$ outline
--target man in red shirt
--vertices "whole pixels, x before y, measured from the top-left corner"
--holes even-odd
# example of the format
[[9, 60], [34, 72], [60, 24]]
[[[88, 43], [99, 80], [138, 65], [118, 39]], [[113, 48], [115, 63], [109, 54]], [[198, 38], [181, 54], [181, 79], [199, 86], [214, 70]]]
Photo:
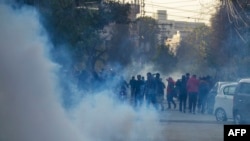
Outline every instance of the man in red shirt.
[[189, 99], [189, 112], [195, 114], [196, 108], [197, 99], [198, 95], [199, 85], [199, 80], [195, 77], [197, 77], [196, 75], [192, 75], [192, 77], [188, 80], [187, 85], [187, 91]]

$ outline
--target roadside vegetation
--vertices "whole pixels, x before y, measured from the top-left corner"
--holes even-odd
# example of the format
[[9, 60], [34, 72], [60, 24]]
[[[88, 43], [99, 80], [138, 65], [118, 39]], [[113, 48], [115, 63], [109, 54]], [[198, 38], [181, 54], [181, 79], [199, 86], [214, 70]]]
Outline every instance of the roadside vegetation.
[[[64, 70], [70, 73], [74, 77], [78, 77], [79, 72], [84, 72], [94, 79], [98, 79], [98, 73], [103, 69], [109, 68], [113, 69], [115, 68], [119, 71], [130, 68], [139, 69], [148, 64], [153, 65], [156, 70], [169, 74], [177, 70], [181, 72], [190, 72], [199, 75], [207, 74], [221, 80], [233, 80], [250, 76], [248, 69], [250, 65], [249, 18], [250, 9], [248, 5], [240, 1], [223, 0], [217, 8], [215, 13], [211, 19], [211, 26], [203, 26], [196, 29], [185, 38], [184, 37], [174, 54], [168, 46], [157, 44], [156, 35], [158, 28], [155, 20], [150, 17], [141, 17], [133, 21], [128, 18], [130, 11], [130, 4], [124, 4], [114, 1], [103, 2], [99, 0], [45, 0], [41, 1], [29, 0], [16, 0], [19, 4], [17, 7], [23, 4], [36, 7], [40, 14], [44, 26], [53, 45], [51, 56], [53, 60], [62, 65]], [[130, 32], [131, 26], [138, 31], [138, 36], [131, 36]], [[107, 31], [103, 30], [108, 26], [112, 26], [112, 31]], [[139, 41], [137, 45], [135, 41]], [[104, 33], [109, 32], [109, 34]]]

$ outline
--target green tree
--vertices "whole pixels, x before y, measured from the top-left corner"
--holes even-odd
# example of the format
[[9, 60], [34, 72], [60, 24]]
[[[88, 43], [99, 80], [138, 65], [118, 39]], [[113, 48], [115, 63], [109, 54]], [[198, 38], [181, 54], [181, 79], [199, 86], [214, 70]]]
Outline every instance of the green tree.
[[[53, 55], [57, 61], [64, 65], [64, 60], [60, 50], [64, 50], [69, 53], [68, 57], [72, 58], [71, 65], [68, 66], [79, 66], [83, 69], [87, 70], [95, 74], [97, 62], [106, 62], [104, 55], [107, 55], [107, 51], [111, 48], [103, 45], [105, 39], [101, 38], [100, 34], [103, 28], [111, 23], [122, 24], [128, 24], [129, 22], [128, 16], [130, 9], [130, 5], [112, 1], [105, 2], [92, 0], [49, 0], [42, 1], [32, 0], [16, 0], [24, 3], [34, 6], [38, 9], [42, 16], [41, 20], [42, 20], [44, 25], [48, 32], [51, 40], [54, 46]], [[120, 46], [114, 47], [117, 48]]]
[[156, 52], [154, 56], [154, 60], [153, 61], [155, 65], [155, 68], [161, 72], [164, 72], [165, 74], [173, 72], [176, 70], [177, 59], [174, 53], [170, 48], [169, 46], [163, 45], [159, 45], [157, 48]]
[[146, 62], [152, 62], [153, 60], [154, 55], [156, 51], [157, 43], [157, 34], [159, 30], [158, 31], [158, 26], [156, 20], [150, 17], [141, 17], [136, 20], [136, 21], [138, 28], [138, 34], [139, 44], [138, 51], [141, 57], [141, 59], [145, 61]]
[[187, 36], [183, 38], [180, 44], [177, 48], [176, 54], [178, 61], [178, 66], [177, 64], [178, 69], [183, 71], [186, 72], [192, 72], [197, 74], [204, 73], [208, 73], [208, 65], [207, 67], [208, 56], [207, 51], [210, 46], [210, 42], [209, 44], [210, 38], [210, 29], [209, 27], [204, 25], [195, 29]]
[[129, 29], [129, 24], [115, 24], [112, 29], [113, 31], [113, 36], [109, 42], [108, 43], [109, 49], [107, 52], [107, 63], [115, 65], [116, 64], [120, 65], [124, 67], [130, 65], [133, 60], [134, 55], [135, 47], [131, 40]]
[[211, 34], [210, 47], [208, 53], [209, 66], [214, 69], [217, 75], [218, 79], [234, 80], [239, 77], [250, 75], [246, 70], [246, 67], [249, 63], [249, 57], [248, 59], [249, 53], [249, 24], [250, 24], [249, 20], [246, 16], [247, 8], [244, 8], [244, 3], [240, 2], [232, 1], [225, 1], [223, 0], [221, 4], [218, 8], [216, 13], [212, 16], [211, 21], [211, 30], [212, 28]]

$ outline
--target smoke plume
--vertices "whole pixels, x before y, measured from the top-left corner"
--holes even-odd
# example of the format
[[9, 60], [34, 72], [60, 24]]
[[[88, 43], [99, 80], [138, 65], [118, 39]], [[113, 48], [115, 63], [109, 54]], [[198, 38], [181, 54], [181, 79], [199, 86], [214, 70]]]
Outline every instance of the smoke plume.
[[1, 19], [0, 26], [0, 114], [0, 140], [3, 141], [109, 141], [116, 140], [114, 141], [160, 140], [160, 136], [161, 130], [158, 124], [158, 117], [154, 110], [142, 109], [136, 112], [126, 103], [121, 104], [115, 101], [109, 95], [110, 91], [104, 91], [94, 95], [84, 97], [80, 104], [70, 111], [66, 111], [61, 104], [58, 96], [60, 95], [57, 71], [60, 66], [50, 61], [49, 56], [49, 48], [51, 47], [45, 31], [39, 21], [39, 15], [36, 10], [30, 7], [24, 7], [16, 9], [0, 2], [0, 15]]

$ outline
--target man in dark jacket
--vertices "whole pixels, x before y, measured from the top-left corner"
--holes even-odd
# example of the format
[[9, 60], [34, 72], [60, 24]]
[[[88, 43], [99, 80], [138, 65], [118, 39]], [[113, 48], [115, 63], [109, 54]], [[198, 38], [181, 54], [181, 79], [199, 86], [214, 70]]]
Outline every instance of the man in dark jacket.
[[144, 96], [143, 93], [143, 85], [144, 83], [142, 79], [141, 75], [137, 75], [137, 79], [135, 85], [135, 105], [133, 106], [138, 107], [140, 107], [142, 105]]
[[157, 107], [159, 111], [160, 108], [163, 112], [164, 108], [164, 103], [163, 105], [164, 98], [164, 94], [165, 84], [163, 83], [161, 78], [160, 77], [160, 73], [156, 73], [156, 79], [155, 77], [156, 85], [156, 92], [157, 102], [157, 106], [161, 106], [160, 107]]
[[186, 83], [187, 85], [187, 79], [185, 75], [182, 75], [182, 77], [180, 83], [179, 90], [180, 88], [179, 93], [179, 110], [180, 112], [184, 112], [184, 113], [186, 112], [186, 108], [187, 94]]
[[129, 82], [130, 90], [130, 96], [132, 104], [135, 105], [135, 100], [136, 102], [135, 95], [135, 91], [136, 83], [135, 76], [132, 76]]
[[198, 99], [198, 108], [199, 112], [203, 113], [205, 112], [207, 97], [209, 90], [209, 85], [206, 79], [206, 77], [202, 77], [200, 80], [199, 88]]
[[147, 106], [149, 107], [151, 105], [156, 108], [157, 108], [156, 93], [156, 85], [155, 80], [152, 74], [153, 73], [148, 72], [147, 75], [147, 79], [145, 83], [144, 92], [144, 94], [146, 98]]

